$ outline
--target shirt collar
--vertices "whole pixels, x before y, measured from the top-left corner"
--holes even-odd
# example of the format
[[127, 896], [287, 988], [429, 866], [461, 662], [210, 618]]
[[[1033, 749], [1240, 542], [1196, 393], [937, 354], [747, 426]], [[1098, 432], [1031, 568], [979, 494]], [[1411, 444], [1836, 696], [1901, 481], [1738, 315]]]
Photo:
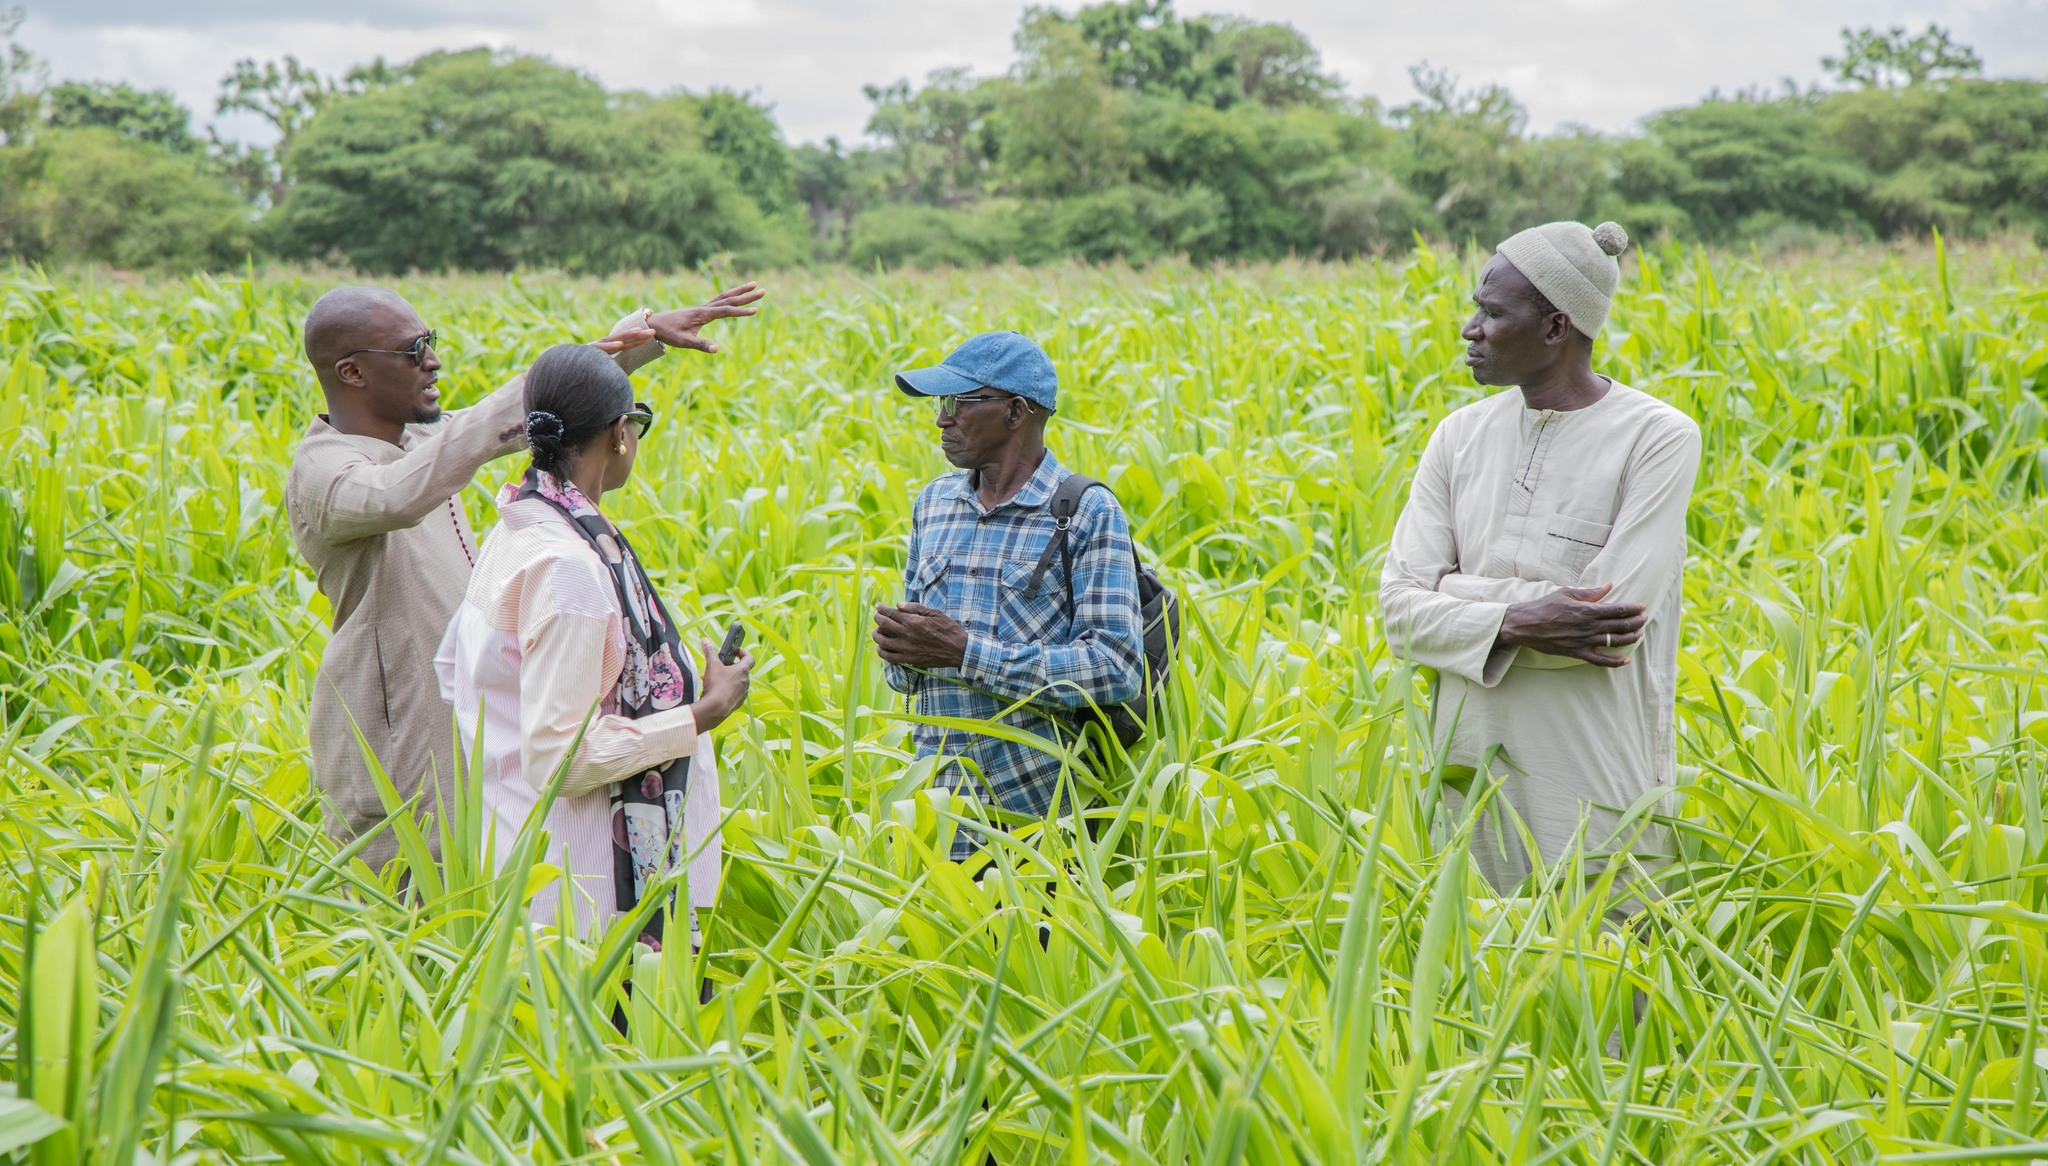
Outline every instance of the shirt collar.
[[354, 444], [362, 448], [402, 452], [411, 450], [419, 435], [415, 431], [415, 426], [409, 425], [404, 428], [399, 442], [395, 445], [382, 439], [363, 435], [345, 433], [332, 426], [327, 413], [316, 414], [305, 436], [326, 438]]
[[[1029, 509], [1042, 507], [1048, 503], [1060, 480], [1067, 476], [1052, 451], [1047, 449], [1038, 467], [1015, 496], [993, 509], [998, 510], [1012, 506]], [[951, 496], [956, 500], [964, 502], [982, 513], [982, 509], [973, 481], [974, 471], [961, 471], [952, 475]]]

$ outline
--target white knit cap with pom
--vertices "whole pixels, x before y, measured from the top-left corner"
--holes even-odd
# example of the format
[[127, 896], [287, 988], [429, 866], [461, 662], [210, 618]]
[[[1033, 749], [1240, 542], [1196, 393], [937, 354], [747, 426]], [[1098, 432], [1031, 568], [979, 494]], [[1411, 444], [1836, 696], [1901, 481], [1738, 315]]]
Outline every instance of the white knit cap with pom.
[[1575, 327], [1590, 338], [1599, 336], [1620, 278], [1617, 257], [1628, 245], [1627, 233], [1615, 222], [1604, 222], [1592, 230], [1577, 222], [1561, 221], [1521, 231], [1500, 244], [1496, 250], [1511, 263], [1556, 307], [1568, 314]]

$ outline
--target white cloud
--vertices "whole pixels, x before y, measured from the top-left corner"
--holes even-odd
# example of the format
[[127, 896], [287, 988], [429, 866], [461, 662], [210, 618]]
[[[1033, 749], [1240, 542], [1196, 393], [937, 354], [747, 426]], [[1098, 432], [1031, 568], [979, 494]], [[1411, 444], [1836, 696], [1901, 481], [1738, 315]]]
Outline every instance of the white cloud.
[[[117, 80], [171, 91], [207, 121], [220, 78], [238, 58], [293, 55], [332, 74], [377, 56], [400, 60], [433, 49], [484, 45], [543, 53], [620, 88], [724, 87], [755, 92], [773, 104], [791, 141], [859, 137], [869, 109], [861, 88], [960, 64], [989, 74], [1007, 67], [1021, 0], [589, 0], [572, 6], [525, 0], [332, 0], [283, 10], [271, 0], [192, 0], [174, 5], [145, 0], [32, 0], [22, 40], [50, 60], [55, 77]], [[1981, 52], [1992, 75], [2048, 76], [2048, 0], [1722, 0], [1712, 5], [1635, 0], [1435, 0], [1427, 4], [1368, 4], [1345, 0], [1180, 0], [1184, 12], [1239, 12], [1293, 23], [1309, 35], [1351, 90], [1397, 104], [1412, 97], [1406, 70], [1421, 59], [1454, 70], [1467, 85], [1505, 83], [1528, 107], [1536, 130], [1577, 123], [1608, 131], [1626, 130], [1648, 112], [1697, 100], [1709, 91], [1816, 81], [1842, 26], [1941, 23]], [[225, 119], [220, 128], [229, 135], [260, 136], [248, 119]]]

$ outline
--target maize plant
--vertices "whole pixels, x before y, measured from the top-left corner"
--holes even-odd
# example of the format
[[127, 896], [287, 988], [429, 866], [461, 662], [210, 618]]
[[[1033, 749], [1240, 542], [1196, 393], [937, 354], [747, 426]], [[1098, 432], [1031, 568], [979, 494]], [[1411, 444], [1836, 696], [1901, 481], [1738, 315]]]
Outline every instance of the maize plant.
[[[1358, 264], [782, 274], [758, 318], [721, 326], [719, 357], [673, 352], [638, 378], [660, 415], [629, 486], [606, 500], [691, 632], [745, 622], [760, 655], [751, 704], [724, 729], [724, 885], [699, 954], [529, 926], [523, 904], [554, 873], [536, 839], [494, 870], [470, 796], [402, 824], [398, 862], [374, 871], [326, 836], [305, 750], [308, 697], [329, 614], [285, 529], [284, 469], [319, 400], [296, 329], [330, 276], [293, 270], [141, 282], [15, 268], [0, 284], [0, 1154], [39, 1163], [1654, 1163], [2019, 1162], [2048, 1157], [2048, 302], [2040, 253], [1990, 245], [1756, 258], [1654, 247], [1632, 259], [1595, 367], [1696, 417], [1706, 449], [1691, 511], [1677, 715], [1682, 784], [1653, 812], [1676, 832], [1678, 857], [1632, 927], [1603, 925], [1617, 888], [1568, 857], [1515, 889], [1482, 882], [1427, 747], [1428, 680], [1390, 658], [1378, 623], [1378, 561], [1431, 426], [1479, 394], [1457, 361], [1479, 254], [1427, 250]], [[1080, 816], [1025, 823], [970, 867], [946, 860], [961, 808], [931, 784], [867, 641], [868, 611], [897, 595], [914, 490], [943, 469], [929, 415], [889, 378], [999, 326], [1036, 336], [1060, 365], [1062, 407], [1048, 435], [1063, 463], [1108, 481], [1189, 617], [1168, 707], [1128, 758], [1073, 757]], [[398, 286], [440, 333], [447, 403], [475, 400], [556, 340], [597, 337], [628, 309], [703, 299], [711, 276], [601, 280], [526, 274], [409, 279]], [[460, 500], [487, 530], [492, 492], [524, 465], [492, 463]]]

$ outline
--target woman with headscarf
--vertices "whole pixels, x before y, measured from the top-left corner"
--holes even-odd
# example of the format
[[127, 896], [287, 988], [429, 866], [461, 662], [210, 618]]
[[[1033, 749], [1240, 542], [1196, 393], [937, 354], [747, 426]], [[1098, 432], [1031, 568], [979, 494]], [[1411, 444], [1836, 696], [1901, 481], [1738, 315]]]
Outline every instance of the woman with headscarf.
[[[521, 829], [559, 772], [559, 786], [544, 823], [549, 839], [546, 854], [567, 876], [536, 895], [531, 914], [541, 924], [562, 918], [561, 896], [566, 886], [576, 930], [592, 936], [642, 903], [647, 888], [686, 862], [688, 907], [694, 945], [697, 908], [715, 903], [720, 869], [718, 772], [710, 734], [745, 698], [753, 659], [744, 653], [725, 666], [700, 639], [701, 669], [693, 669], [676, 626], [623, 534], [602, 514], [600, 501], [628, 480], [653, 411], [635, 400], [628, 376], [594, 347], [564, 344], [544, 352], [525, 377], [526, 431], [533, 459], [521, 480], [505, 486], [498, 497], [499, 521], [483, 542], [471, 580], [436, 657], [445, 695], [454, 705], [464, 756], [481, 755], [480, 791], [486, 837], [500, 868], [513, 856]], [[664, 910], [654, 909], [642, 931], [643, 941], [661, 946]]]

